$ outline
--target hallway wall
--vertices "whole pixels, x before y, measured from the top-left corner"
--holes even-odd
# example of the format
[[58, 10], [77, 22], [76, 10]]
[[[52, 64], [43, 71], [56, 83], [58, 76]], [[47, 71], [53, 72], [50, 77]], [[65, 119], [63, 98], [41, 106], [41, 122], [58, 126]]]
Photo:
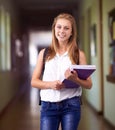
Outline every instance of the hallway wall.
[[107, 81], [107, 80], [106, 76], [109, 74], [110, 58], [111, 60], [110, 54], [110, 50], [109, 43], [110, 45], [109, 34], [108, 19], [108, 15], [111, 10], [115, 9], [115, 1], [111, 0], [104, 0], [103, 3], [103, 53], [104, 59], [103, 57], [104, 69], [103, 67], [104, 71], [104, 117], [115, 126], [115, 83], [114, 83]]
[[[86, 53], [86, 54], [88, 58], [89, 52], [88, 50], [87, 52], [87, 46], [90, 46], [91, 42], [89, 43], [87, 43], [91, 40], [90, 38], [90, 34], [87, 33], [92, 33], [88, 30], [92, 29], [90, 27], [95, 24], [96, 26], [96, 40], [97, 54], [93, 56], [91, 54], [91, 58], [90, 63], [96, 65], [97, 69], [95, 73], [92, 77], [93, 83], [93, 88], [89, 91], [85, 91], [85, 95], [87, 100], [93, 107], [97, 112], [103, 112], [103, 115], [105, 119], [113, 125], [115, 126], [115, 103], [114, 98], [115, 100], [115, 93], [114, 95], [115, 89], [115, 84], [106, 80], [108, 79], [106, 78], [109, 73], [110, 59], [111, 58], [109, 52], [110, 54], [109, 41], [109, 37], [108, 18], [108, 13], [113, 9], [115, 9], [115, 1], [111, 0], [97, 0], [99, 1], [91, 0], [83, 0], [81, 18], [85, 21], [80, 23], [85, 25], [82, 25], [80, 26], [85, 28], [81, 28], [82, 35], [81, 36], [82, 39], [81, 40], [83, 43], [83, 48]], [[90, 16], [90, 21], [86, 20], [88, 19], [88, 13]], [[99, 2], [102, 2], [102, 6], [101, 8], [101, 3]], [[102, 9], [102, 13], [101, 15], [101, 10], [99, 9]], [[89, 23], [90, 25], [88, 29], [88, 27]], [[102, 22], [101, 20], [102, 18]], [[102, 34], [101, 32], [102, 30]]]
[[[96, 70], [94, 74], [92, 76], [93, 85], [91, 90], [84, 90], [85, 96], [89, 103], [95, 108], [97, 112], [102, 112], [102, 87], [104, 86], [101, 86], [101, 74], [100, 76], [101, 68], [101, 59], [100, 54], [101, 50], [100, 43], [100, 32], [99, 27], [100, 29], [99, 18], [100, 14], [99, 13], [99, 1], [91, 0], [84, 0], [83, 3], [81, 12], [81, 20], [83, 19], [80, 24], [81, 29], [81, 35], [80, 33], [81, 39], [81, 43], [83, 47], [82, 47], [85, 52], [88, 63], [89, 64], [95, 64], [96, 66]], [[90, 54], [95, 52], [93, 51], [95, 50], [91, 50], [91, 33], [95, 33], [92, 31], [94, 31], [93, 29], [94, 25], [96, 29], [95, 31], [96, 35], [95, 43], [96, 51], [95, 53], [97, 54]], [[92, 51], [94, 52], [91, 52]]]
[[4, 72], [0, 72], [0, 112], [5, 108], [12, 99], [18, 90], [19, 82], [19, 77], [16, 76], [19, 76], [15, 74], [17, 73], [13, 73], [11, 72], [8, 71]]
[[[16, 95], [21, 87], [20, 87], [22, 82], [25, 82], [23, 81], [22, 80], [23, 76], [18, 72], [23, 72], [21, 71], [17, 71], [17, 66], [12, 66], [12, 62], [14, 59], [12, 58], [12, 54], [14, 58], [15, 56], [15, 38], [17, 38], [17, 34], [19, 34], [19, 22], [18, 17], [17, 10], [13, 4], [10, 0], [0, 0], [0, 63], [1, 65], [2, 60], [4, 60], [5, 66], [7, 66], [8, 62], [9, 61], [10, 61], [8, 66], [10, 67], [6, 67], [0, 65], [0, 113], [0, 115], [2, 111], [3, 111]], [[1, 9], [3, 9], [5, 13], [4, 14], [4, 22], [5, 22], [6, 19], [5, 15], [8, 14], [9, 14], [10, 20], [10, 27], [11, 25], [9, 32], [10, 37], [9, 44], [10, 44], [8, 48], [6, 48], [8, 45], [6, 40], [8, 36], [5, 34], [7, 34], [6, 29], [6, 24], [4, 23], [4, 27], [1, 29], [2, 24], [1, 23]], [[1, 32], [5, 32], [4, 40], [1, 40]], [[5, 57], [6, 55], [11, 55], [8, 58], [8, 59]], [[4, 53], [3, 53], [5, 56], [3, 56], [1, 54], [2, 50]], [[16, 63], [18, 60], [19, 59], [15, 59]], [[25, 43], [25, 47], [26, 47], [28, 46]], [[4, 49], [2, 45], [6, 46], [4, 47]], [[21, 63], [19, 66], [21, 67]], [[28, 57], [24, 58], [27, 59], [27, 58]], [[26, 49], [27, 52], [27, 48]], [[18, 63], [19, 65], [19, 62]]]
[[[115, 126], [115, 100], [114, 102], [115, 96], [115, 84], [107, 81], [106, 76], [108, 75], [109, 71], [109, 61], [110, 59], [109, 54], [109, 50], [108, 23], [108, 14], [114, 7], [115, 9], [115, 2], [114, 0], [83, 0], [83, 3], [81, 11], [80, 28], [80, 35], [81, 47], [85, 52], [87, 57], [88, 63], [89, 64], [94, 64], [98, 67], [97, 68], [96, 72], [92, 75], [93, 85], [92, 89], [90, 90], [85, 90], [85, 96], [88, 102], [94, 107], [97, 112], [103, 112], [104, 116], [105, 119]], [[3, 110], [16, 94], [20, 87], [20, 76], [19, 72], [23, 72], [24, 69], [26, 71], [24, 67], [22, 70], [23, 64], [25, 68], [27, 64], [25, 59], [28, 59], [28, 42], [27, 44], [28, 39], [25, 35], [24, 37], [22, 37], [23, 41], [22, 43], [24, 55], [23, 59], [17, 59], [18, 61], [16, 65], [18, 65], [19, 69], [18, 72], [14, 70], [10, 69], [6, 71], [4, 71], [0, 70], [0, 88], [1, 86], [0, 93], [0, 112]], [[14, 43], [16, 38], [20, 38], [20, 24], [19, 18], [17, 11], [13, 5], [10, 0], [0, 0], [0, 8], [2, 4], [4, 6], [6, 11], [10, 13], [11, 19], [11, 44], [14, 48], [15, 49]], [[95, 24], [96, 30], [96, 46], [95, 44], [96, 50], [96, 54], [92, 54], [94, 50], [91, 53], [91, 36], [92, 26], [93, 28]], [[101, 22], [100, 15], [100, 1], [102, 2], [102, 20]], [[13, 54], [11, 50], [11, 55], [15, 56], [14, 53]], [[102, 29], [102, 38], [101, 35], [101, 27]], [[18, 66], [13, 66], [13, 67], [17, 67]], [[1, 51], [1, 47], [0, 45], [0, 49]]]

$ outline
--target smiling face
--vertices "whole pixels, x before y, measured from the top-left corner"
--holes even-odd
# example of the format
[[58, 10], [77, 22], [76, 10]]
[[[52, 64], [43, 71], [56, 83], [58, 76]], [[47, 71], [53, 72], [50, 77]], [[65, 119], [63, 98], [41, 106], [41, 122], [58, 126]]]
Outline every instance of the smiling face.
[[70, 37], [72, 34], [72, 29], [71, 22], [69, 20], [62, 18], [63, 19], [58, 19], [55, 26], [55, 35], [59, 43], [63, 43], [61, 42], [65, 43], [68, 43], [68, 41]]

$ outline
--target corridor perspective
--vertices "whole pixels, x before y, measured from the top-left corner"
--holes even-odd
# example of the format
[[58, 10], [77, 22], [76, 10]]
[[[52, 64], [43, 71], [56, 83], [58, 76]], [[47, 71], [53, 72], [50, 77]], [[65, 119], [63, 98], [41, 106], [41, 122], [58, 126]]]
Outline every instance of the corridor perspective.
[[40, 112], [38, 89], [31, 87], [30, 83], [33, 70], [36, 64], [38, 54], [40, 50], [47, 47], [51, 43], [52, 39], [52, 24], [55, 17], [60, 13], [69, 13], [75, 17], [77, 28], [77, 37], [76, 42], [78, 42], [79, 48], [84, 51], [87, 61], [87, 65], [96, 65], [96, 70], [91, 76], [93, 85], [91, 89], [83, 89], [83, 93], [82, 100], [83, 104], [81, 106], [82, 111], [80, 124], [78, 130], [115, 130], [115, 0], [0, 0], [0, 130], [39, 130]]
[[[9, 105], [4, 112], [0, 117], [0, 130], [39, 130], [39, 125], [40, 111], [40, 107], [38, 103], [39, 102], [38, 97], [38, 89], [34, 88], [33, 89], [30, 85], [30, 79], [29, 77], [24, 85], [23, 84], [23, 89], [13, 102], [10, 104]], [[86, 104], [83, 98], [82, 110], [81, 121], [78, 130], [115, 130], [115, 129], [110, 126], [103, 118], [103, 117], [94, 111], [90, 106]], [[61, 130], [60, 128], [59, 130]]]

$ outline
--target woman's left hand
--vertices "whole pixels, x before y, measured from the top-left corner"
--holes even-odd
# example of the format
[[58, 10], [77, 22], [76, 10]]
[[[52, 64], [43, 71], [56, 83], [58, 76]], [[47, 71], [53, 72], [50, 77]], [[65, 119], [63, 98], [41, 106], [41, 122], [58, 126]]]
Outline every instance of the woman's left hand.
[[75, 70], [71, 71], [72, 70], [68, 69], [64, 72], [66, 73], [64, 74], [66, 79], [75, 80], [78, 78], [78, 75], [76, 71]]

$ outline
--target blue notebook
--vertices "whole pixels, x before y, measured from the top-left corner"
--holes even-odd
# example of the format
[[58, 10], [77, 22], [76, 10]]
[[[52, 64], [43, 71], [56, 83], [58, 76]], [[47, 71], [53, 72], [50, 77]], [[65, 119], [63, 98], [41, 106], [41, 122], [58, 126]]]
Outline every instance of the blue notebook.
[[[96, 66], [94, 65], [71, 65], [70, 68], [71, 71], [75, 70], [78, 74], [78, 77], [81, 79], [85, 80], [90, 76], [91, 76], [92, 73], [96, 70]], [[77, 88], [80, 86], [78, 84], [70, 80], [66, 79], [65, 79], [61, 82], [64, 83], [65, 87], [68, 88]]]

